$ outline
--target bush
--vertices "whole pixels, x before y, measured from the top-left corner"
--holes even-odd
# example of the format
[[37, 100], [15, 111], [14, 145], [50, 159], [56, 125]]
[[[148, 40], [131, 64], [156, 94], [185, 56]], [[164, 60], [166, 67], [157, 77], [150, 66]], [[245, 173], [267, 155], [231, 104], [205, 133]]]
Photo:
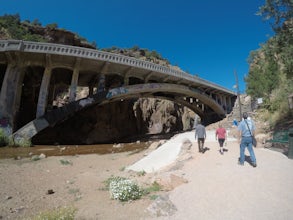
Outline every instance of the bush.
[[35, 220], [74, 220], [74, 219], [77, 209], [70, 207], [71, 208], [65, 207], [67, 208], [61, 208], [56, 210], [50, 211], [48, 211], [41, 213], [37, 216], [32, 219]]
[[6, 135], [4, 130], [1, 128], [0, 129], [0, 147], [5, 146], [7, 146], [9, 141], [9, 139]]
[[17, 138], [14, 137], [14, 139], [12, 138], [9, 139], [9, 144], [10, 146], [19, 147], [31, 147], [32, 145], [32, 143], [30, 139], [25, 137]]
[[110, 177], [112, 178], [108, 179], [110, 195], [112, 199], [123, 201], [135, 200], [141, 198], [142, 194], [142, 190], [140, 188], [136, 183], [129, 179], [122, 177]]
[[152, 192], [156, 192], [161, 190], [161, 188], [162, 188], [160, 184], [155, 181], [155, 182], [152, 183], [152, 185], [144, 190], [146, 194], [148, 194]]

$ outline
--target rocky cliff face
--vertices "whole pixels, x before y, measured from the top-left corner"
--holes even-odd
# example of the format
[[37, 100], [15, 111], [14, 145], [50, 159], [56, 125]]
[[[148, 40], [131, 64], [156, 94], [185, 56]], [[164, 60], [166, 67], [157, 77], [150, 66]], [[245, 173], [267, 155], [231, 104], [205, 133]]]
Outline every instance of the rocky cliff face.
[[36, 35], [42, 36], [42, 37], [46, 42], [62, 44], [76, 46], [82, 47], [95, 49], [95, 47], [86, 41], [84, 41], [75, 34], [69, 31], [61, 29], [55, 28], [46, 27], [29, 25], [23, 23], [23, 25], [31, 34]]
[[84, 144], [107, 143], [116, 143], [125, 141], [136, 140], [145, 135], [158, 134], [164, 134], [191, 129], [193, 125], [193, 120], [195, 116], [195, 113], [185, 107], [176, 104], [170, 101], [151, 98], [142, 98], [137, 100], [127, 100], [120, 102], [111, 103], [103, 106], [98, 106], [83, 111], [66, 121], [52, 128], [48, 128], [33, 138], [33, 143], [38, 144], [53, 144], [56, 142], [60, 144]]

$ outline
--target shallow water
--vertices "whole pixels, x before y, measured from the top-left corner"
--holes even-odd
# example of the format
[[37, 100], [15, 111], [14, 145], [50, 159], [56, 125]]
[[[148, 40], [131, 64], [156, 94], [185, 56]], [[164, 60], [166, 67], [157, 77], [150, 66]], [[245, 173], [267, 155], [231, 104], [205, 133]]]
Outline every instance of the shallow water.
[[38, 145], [31, 147], [0, 147], [0, 159], [8, 158], [12, 158], [19, 159], [25, 157], [29, 157], [33, 155], [39, 155], [43, 153], [47, 156], [55, 156], [70, 155], [93, 154], [106, 154], [124, 152], [140, 151], [146, 149], [150, 144], [150, 142], [136, 142], [132, 143], [113, 144], [108, 144], [86, 145], [56, 145], [58, 146], [50, 145]]

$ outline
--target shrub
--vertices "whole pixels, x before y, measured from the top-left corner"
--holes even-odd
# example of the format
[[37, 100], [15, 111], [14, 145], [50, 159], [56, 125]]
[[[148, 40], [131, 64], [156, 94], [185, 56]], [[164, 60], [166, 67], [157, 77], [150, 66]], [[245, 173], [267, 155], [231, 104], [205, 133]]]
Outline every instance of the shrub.
[[152, 185], [144, 190], [146, 194], [153, 192], [155, 192], [160, 191], [162, 187], [161, 186], [160, 184], [155, 181], [155, 182], [152, 183]]
[[63, 159], [61, 159], [60, 162], [62, 165], [73, 165], [73, 163], [71, 161]]
[[147, 173], [143, 170], [141, 171], [140, 171], [136, 174], [139, 176], [145, 176], [146, 174]]
[[41, 213], [37, 216], [32, 219], [35, 220], [74, 220], [77, 209], [72, 207], [64, 207], [66, 208], [55, 209], [57, 210], [43, 212]]
[[9, 140], [9, 144], [10, 146], [19, 147], [31, 147], [32, 145], [32, 143], [30, 139], [25, 137], [13, 137], [15, 138], [10, 138]]
[[110, 195], [112, 199], [123, 201], [135, 200], [141, 198], [142, 194], [142, 190], [140, 188], [136, 183], [129, 179], [122, 177], [112, 177], [108, 179]]
[[0, 147], [5, 146], [8, 144], [8, 140], [9, 140], [6, 134], [5, 135], [5, 131], [1, 128], [0, 129]]

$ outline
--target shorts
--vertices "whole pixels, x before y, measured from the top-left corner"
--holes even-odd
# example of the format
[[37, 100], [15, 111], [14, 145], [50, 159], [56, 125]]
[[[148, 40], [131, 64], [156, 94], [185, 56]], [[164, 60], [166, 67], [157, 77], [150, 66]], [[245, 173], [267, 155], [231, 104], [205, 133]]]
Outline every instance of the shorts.
[[218, 140], [220, 147], [223, 147], [223, 145], [225, 141], [225, 139], [218, 139]]

